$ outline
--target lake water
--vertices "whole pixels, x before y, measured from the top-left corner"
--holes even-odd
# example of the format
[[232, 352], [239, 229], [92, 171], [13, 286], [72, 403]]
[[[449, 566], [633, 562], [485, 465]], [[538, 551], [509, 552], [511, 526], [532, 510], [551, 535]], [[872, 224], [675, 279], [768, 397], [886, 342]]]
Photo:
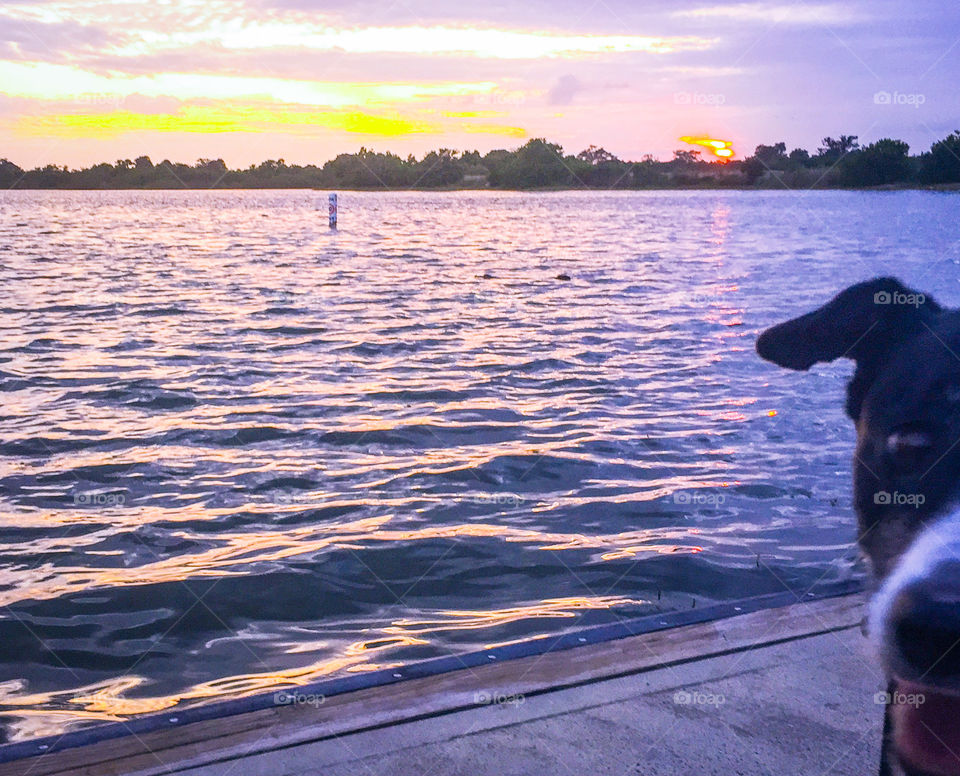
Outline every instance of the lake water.
[[0, 196], [0, 740], [15, 740], [172, 707], [290, 686], [649, 613], [791, 589], [800, 596], [813, 587], [857, 574], [849, 468], [854, 433], [842, 410], [846, 361], [794, 375], [759, 361], [752, 348], [759, 329], [822, 303], [845, 285], [880, 273], [897, 275], [948, 304], [960, 305], [960, 198], [938, 193], [342, 193], [339, 232], [328, 231], [323, 192], [8, 192]]

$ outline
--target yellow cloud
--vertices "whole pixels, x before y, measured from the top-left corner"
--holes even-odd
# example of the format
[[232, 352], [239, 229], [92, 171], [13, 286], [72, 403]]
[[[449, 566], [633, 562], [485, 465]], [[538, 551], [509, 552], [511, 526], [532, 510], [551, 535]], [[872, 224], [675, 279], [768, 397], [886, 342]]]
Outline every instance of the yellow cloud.
[[15, 124], [15, 129], [19, 135], [70, 138], [107, 138], [128, 132], [147, 131], [161, 132], [216, 133], [244, 131], [243, 125], [229, 118], [208, 116], [201, 117], [183, 112], [176, 114], [142, 114], [125, 111], [84, 114], [58, 114], [21, 117]]
[[18, 135], [70, 138], [107, 138], [130, 132], [167, 132], [196, 134], [285, 132], [293, 134], [313, 134], [318, 131], [337, 130], [349, 133], [385, 137], [392, 137], [421, 133], [437, 134], [456, 131], [522, 137], [527, 133], [522, 128], [491, 124], [472, 124], [467, 122], [456, 124], [430, 122], [398, 115], [380, 115], [357, 111], [292, 111], [258, 107], [226, 108], [199, 106], [188, 106], [175, 113], [147, 114], [121, 110], [96, 113], [54, 114], [19, 117], [13, 126]]

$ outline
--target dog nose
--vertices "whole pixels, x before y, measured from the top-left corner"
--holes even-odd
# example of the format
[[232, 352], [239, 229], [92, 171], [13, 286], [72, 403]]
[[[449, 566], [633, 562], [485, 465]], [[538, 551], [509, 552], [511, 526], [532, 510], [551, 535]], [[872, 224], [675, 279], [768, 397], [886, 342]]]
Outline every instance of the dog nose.
[[960, 681], [960, 562], [940, 563], [932, 573], [914, 581], [903, 589], [893, 601], [891, 623], [897, 650], [904, 664], [903, 669], [908, 678], [926, 681], [935, 684], [944, 683], [955, 684]]

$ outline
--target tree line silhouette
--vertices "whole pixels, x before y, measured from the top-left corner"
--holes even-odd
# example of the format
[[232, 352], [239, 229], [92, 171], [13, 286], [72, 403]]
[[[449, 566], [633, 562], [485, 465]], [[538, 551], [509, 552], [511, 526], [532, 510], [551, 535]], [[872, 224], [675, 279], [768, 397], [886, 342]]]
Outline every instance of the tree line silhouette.
[[244, 169], [229, 169], [222, 159], [200, 159], [193, 165], [165, 161], [155, 164], [147, 155], [75, 170], [51, 164], [26, 171], [6, 159], [0, 159], [0, 184], [3, 188], [40, 189], [314, 188], [335, 189], [455, 189], [459, 188], [534, 189], [588, 188], [605, 189], [711, 188], [828, 188], [960, 184], [960, 129], [933, 144], [929, 151], [912, 156], [906, 142], [886, 138], [861, 147], [856, 136], [825, 137], [815, 155], [799, 147], [788, 152], [784, 142], [758, 146], [753, 154], [741, 161], [705, 161], [698, 150], [677, 150], [670, 161], [661, 162], [648, 155], [637, 161], [624, 161], [594, 145], [576, 155], [565, 155], [561, 146], [539, 137], [514, 150], [495, 150], [483, 155], [476, 151], [462, 152], [446, 149], [431, 152], [419, 159], [361, 148], [357, 154], [342, 154], [322, 165], [289, 165], [282, 159], [265, 161]]

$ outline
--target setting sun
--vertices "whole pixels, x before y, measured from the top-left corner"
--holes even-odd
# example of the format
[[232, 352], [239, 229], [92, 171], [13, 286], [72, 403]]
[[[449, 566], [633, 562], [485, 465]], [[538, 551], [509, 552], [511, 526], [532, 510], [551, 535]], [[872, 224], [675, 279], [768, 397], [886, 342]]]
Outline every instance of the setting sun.
[[715, 139], [707, 137], [684, 136], [679, 139], [688, 144], [700, 146], [706, 149], [715, 156], [724, 161], [730, 160], [735, 154], [732, 145], [732, 141]]

